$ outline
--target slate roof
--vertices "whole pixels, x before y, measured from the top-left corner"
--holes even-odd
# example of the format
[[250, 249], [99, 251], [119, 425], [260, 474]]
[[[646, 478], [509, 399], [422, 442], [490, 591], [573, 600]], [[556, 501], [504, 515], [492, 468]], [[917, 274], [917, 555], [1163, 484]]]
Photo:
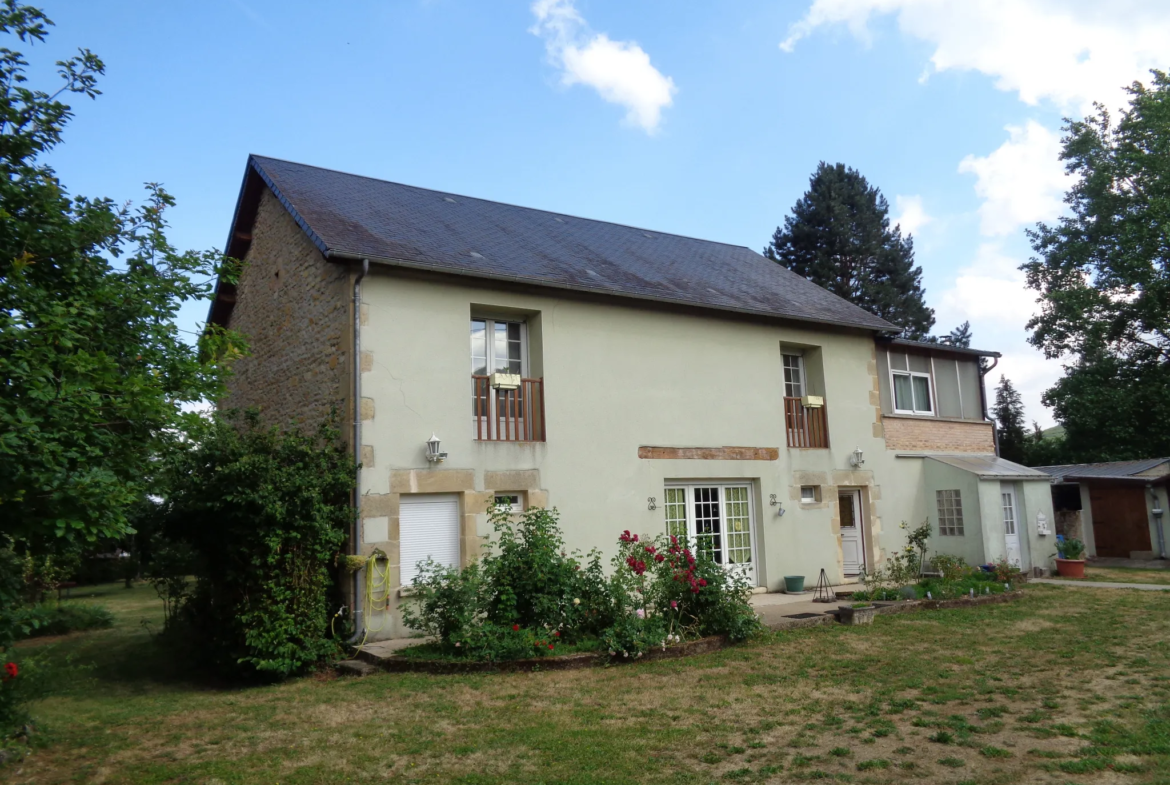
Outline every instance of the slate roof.
[[[897, 332], [897, 327], [789, 271], [748, 248], [462, 196], [265, 157], [250, 156], [228, 247], [229, 256], [242, 257], [239, 237], [250, 236], [249, 202], [260, 196], [248, 179], [258, 177], [273, 191], [325, 256], [337, 260], [369, 259], [372, 265], [380, 263], [459, 275], [851, 327], [881, 332]], [[225, 295], [223, 307], [213, 304], [210, 319], [225, 321], [233, 298]]]
[[1155, 458], [1143, 460], [1063, 465], [1035, 467], [1053, 477], [1055, 482], [1061, 482], [1079, 479], [1140, 479], [1144, 480], [1159, 479], [1155, 477], [1136, 477], [1142, 473], [1170, 461], [1170, 458]]
[[953, 467], [970, 472], [984, 479], [1027, 480], [1050, 480], [1049, 475], [1037, 469], [1027, 467], [993, 455], [947, 455], [935, 454], [925, 456]]

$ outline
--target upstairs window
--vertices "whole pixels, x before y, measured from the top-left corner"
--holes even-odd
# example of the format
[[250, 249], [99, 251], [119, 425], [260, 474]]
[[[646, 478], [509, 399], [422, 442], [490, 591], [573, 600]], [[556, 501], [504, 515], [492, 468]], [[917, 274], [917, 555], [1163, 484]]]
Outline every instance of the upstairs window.
[[805, 395], [805, 377], [803, 359], [801, 355], [786, 353], [782, 355], [784, 379], [785, 397], [792, 398], [799, 398]]
[[523, 322], [472, 318], [471, 323], [471, 345], [472, 375], [488, 376], [495, 372], [504, 372], [521, 375], [526, 372], [526, 330]]
[[528, 325], [522, 320], [473, 317], [470, 321], [470, 341], [473, 423], [477, 440], [496, 441], [544, 441], [543, 380], [529, 378]]
[[920, 414], [934, 414], [930, 374], [900, 371], [891, 371], [893, 385], [895, 413]]

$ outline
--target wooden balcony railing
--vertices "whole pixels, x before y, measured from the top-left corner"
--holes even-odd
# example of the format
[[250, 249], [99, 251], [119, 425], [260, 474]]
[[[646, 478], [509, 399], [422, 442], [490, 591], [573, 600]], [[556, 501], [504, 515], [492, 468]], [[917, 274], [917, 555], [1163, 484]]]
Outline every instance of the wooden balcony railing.
[[509, 390], [491, 388], [490, 376], [473, 375], [473, 412], [477, 440], [498, 441], [546, 441], [543, 389], [543, 379], [533, 378], [522, 378], [520, 388]]
[[826, 411], [824, 407], [810, 408], [803, 405], [800, 397], [784, 397], [784, 404], [788, 446], [798, 448], [828, 448], [829, 444]]

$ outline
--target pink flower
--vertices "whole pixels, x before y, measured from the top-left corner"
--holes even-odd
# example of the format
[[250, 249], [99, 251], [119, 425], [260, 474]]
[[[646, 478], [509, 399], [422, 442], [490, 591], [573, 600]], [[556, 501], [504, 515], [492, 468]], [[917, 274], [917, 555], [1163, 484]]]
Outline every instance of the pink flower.
[[672, 600], [670, 604], [671, 608], [673, 609], [677, 609], [678, 605], [677, 601], [673, 600]]
[[645, 614], [644, 609], [640, 608], [636, 610], [636, 614], [638, 618], [645, 618]]

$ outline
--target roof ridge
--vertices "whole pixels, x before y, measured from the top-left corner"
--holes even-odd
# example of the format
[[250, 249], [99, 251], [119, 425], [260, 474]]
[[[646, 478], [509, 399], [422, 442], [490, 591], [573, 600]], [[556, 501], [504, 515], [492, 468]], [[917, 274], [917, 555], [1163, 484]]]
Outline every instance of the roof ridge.
[[518, 204], [409, 184], [332, 168], [313, 165], [291, 160], [260, 155], [252, 153], [249, 157], [255, 160], [268, 160], [372, 181], [439, 195], [469, 200], [575, 220], [620, 227], [636, 231], [740, 249], [745, 249], [758, 254], [754, 249], [746, 245], [713, 240], [627, 224], [555, 211]]

